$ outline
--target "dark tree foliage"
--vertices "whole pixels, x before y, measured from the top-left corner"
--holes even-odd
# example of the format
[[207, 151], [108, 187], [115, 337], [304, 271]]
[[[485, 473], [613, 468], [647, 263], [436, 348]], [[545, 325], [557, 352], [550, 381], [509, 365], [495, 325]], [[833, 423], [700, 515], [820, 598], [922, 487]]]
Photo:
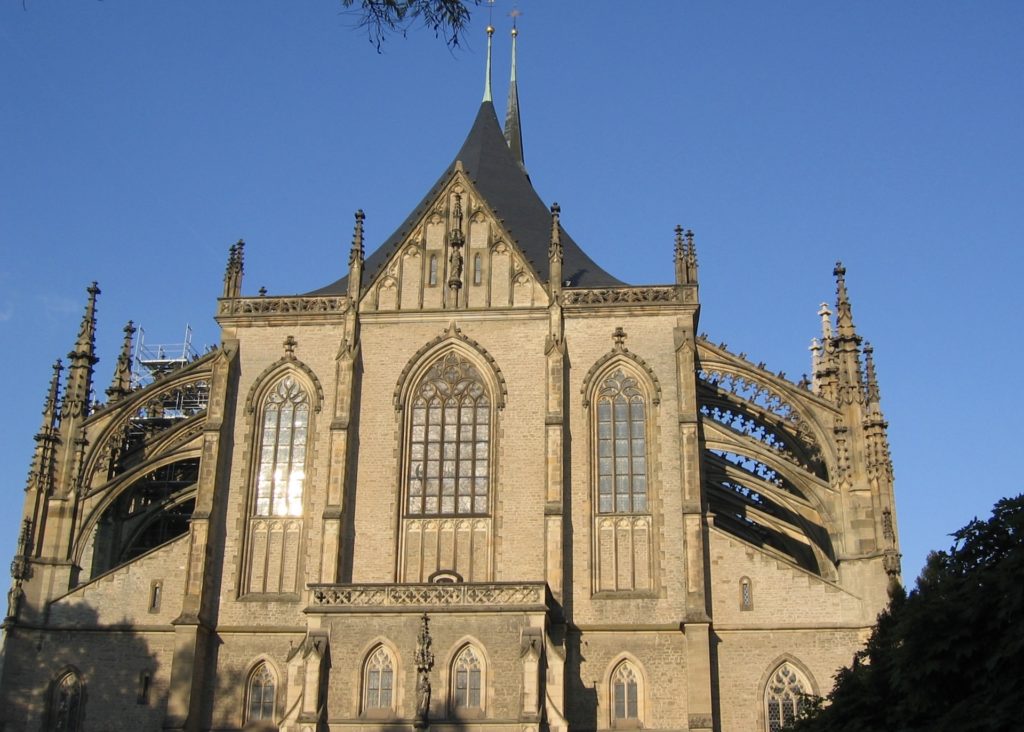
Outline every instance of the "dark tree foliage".
[[1024, 729], [1024, 495], [999, 500], [987, 522], [976, 519], [954, 534], [955, 542], [949, 551], [932, 552], [913, 592], [896, 590], [865, 648], [857, 654], [851, 667], [840, 670], [827, 700], [810, 703], [801, 719], [789, 728], [793, 732], [884, 732], [893, 731], [974, 732]]
[[480, 5], [481, 0], [341, 0], [343, 6], [358, 18], [357, 26], [366, 29], [371, 40], [379, 50], [389, 34], [398, 33], [404, 37], [411, 28], [421, 25], [434, 32], [436, 37], [443, 37], [446, 44], [453, 48], [459, 46], [470, 19], [471, 8]]

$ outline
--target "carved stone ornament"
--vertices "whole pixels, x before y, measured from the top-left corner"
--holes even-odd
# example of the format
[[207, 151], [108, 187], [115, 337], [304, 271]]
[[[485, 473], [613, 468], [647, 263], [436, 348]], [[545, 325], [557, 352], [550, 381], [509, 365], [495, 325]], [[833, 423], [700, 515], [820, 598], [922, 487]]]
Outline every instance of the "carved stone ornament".
[[292, 297], [227, 298], [219, 300], [218, 315], [223, 316], [254, 315], [297, 315], [317, 313], [341, 313], [348, 309], [349, 299], [343, 296], [333, 296], [315, 297], [299, 296]]
[[654, 286], [652, 287], [631, 287], [563, 290], [562, 299], [564, 306], [597, 305], [677, 303], [681, 301], [679, 289], [673, 286]]

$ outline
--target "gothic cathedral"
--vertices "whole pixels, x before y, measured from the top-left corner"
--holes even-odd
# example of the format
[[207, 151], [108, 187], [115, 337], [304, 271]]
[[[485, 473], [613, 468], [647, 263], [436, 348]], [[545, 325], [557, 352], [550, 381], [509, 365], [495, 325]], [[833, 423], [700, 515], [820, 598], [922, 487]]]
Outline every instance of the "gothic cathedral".
[[823, 306], [811, 377], [795, 383], [700, 335], [697, 249], [692, 232], [676, 229], [672, 284], [628, 286], [595, 264], [560, 224], [558, 206], [543, 204], [525, 172], [514, 75], [502, 130], [488, 88], [461, 150], [394, 234], [364, 257], [363, 214], [357, 211], [347, 273], [321, 289], [298, 296], [242, 295], [244, 244], [232, 245], [217, 313], [220, 347], [192, 358], [151, 354], [139, 379], [131, 323], [104, 403], [94, 393], [95, 282], [68, 363], [55, 365], [32, 461], [6, 616], [0, 703], [1, 730], [238, 730], [257, 721], [293, 732], [377, 730], [604, 730], [616, 728], [775, 732], [796, 714], [804, 694], [821, 694], [866, 638], [900, 571], [890, 455], [870, 347], [855, 330], [843, 267], [837, 264], [835, 311]]

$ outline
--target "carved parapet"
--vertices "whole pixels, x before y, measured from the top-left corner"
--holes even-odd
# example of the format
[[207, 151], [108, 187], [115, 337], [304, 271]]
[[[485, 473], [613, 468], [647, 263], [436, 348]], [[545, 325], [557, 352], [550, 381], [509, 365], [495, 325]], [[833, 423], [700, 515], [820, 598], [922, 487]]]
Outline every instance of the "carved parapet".
[[361, 584], [357, 585], [325, 584], [310, 585], [310, 605], [306, 612], [364, 612], [369, 611], [424, 612], [485, 610], [506, 612], [543, 611], [547, 609], [549, 596], [545, 582], [527, 583], [495, 583]]
[[694, 287], [684, 288], [673, 286], [647, 286], [643, 287], [618, 287], [582, 289], [578, 288], [566, 289], [562, 291], [562, 305], [568, 307], [614, 305], [652, 305], [687, 303], [696, 304], [696, 291]]
[[349, 298], [344, 296], [308, 296], [264, 297], [250, 298], [221, 298], [218, 302], [218, 313], [217, 318], [219, 322], [240, 317], [267, 315], [276, 316], [300, 316], [341, 314], [348, 310]]

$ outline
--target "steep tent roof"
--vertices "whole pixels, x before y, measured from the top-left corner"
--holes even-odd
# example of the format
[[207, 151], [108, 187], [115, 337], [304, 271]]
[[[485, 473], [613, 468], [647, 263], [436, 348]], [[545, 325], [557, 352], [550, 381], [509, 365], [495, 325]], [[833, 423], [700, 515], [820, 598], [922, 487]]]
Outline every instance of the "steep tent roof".
[[[412, 230], [454, 172], [456, 160], [461, 162], [466, 172], [539, 276], [546, 281], [548, 277], [548, 250], [551, 228], [551, 214], [534, 189], [527, 175], [509, 148], [491, 102], [485, 100], [481, 105], [471, 130], [455, 158], [424, 198], [399, 227], [365, 262], [366, 281], [372, 281]], [[573, 286], [615, 286], [623, 283], [599, 267], [573, 240], [563, 229], [561, 235], [564, 253], [563, 264], [563, 278]], [[314, 295], [344, 294], [347, 286], [347, 276], [309, 294]]]

